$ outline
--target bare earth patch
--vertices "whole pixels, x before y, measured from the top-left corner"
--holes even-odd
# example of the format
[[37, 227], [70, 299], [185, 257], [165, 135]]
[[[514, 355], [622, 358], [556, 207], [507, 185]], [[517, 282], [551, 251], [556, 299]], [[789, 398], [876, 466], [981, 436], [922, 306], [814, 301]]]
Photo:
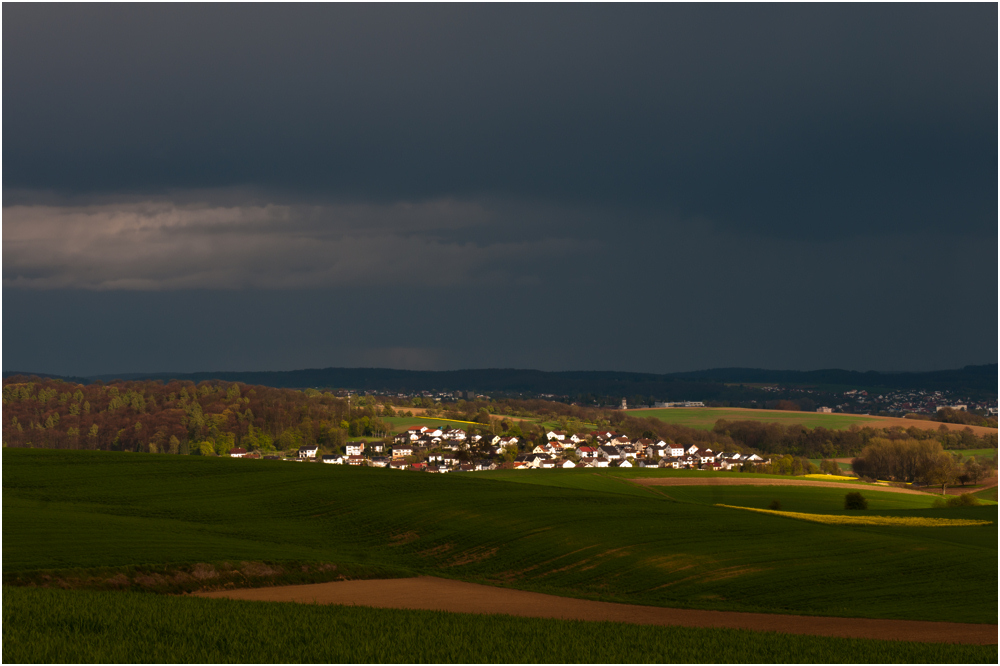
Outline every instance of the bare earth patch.
[[822, 617], [663, 608], [575, 599], [430, 577], [400, 579], [361, 580], [250, 589], [237, 589], [194, 593], [203, 597], [248, 600], [368, 606], [379, 608], [411, 609], [591, 621], [610, 621], [646, 625], [731, 628], [799, 634], [855, 638], [992, 645], [997, 643], [997, 625], [986, 625], [898, 620]]
[[772, 486], [787, 485], [810, 486], [856, 489], [864, 489], [882, 492], [895, 492], [900, 493], [926, 495], [925, 492], [899, 487], [862, 484], [849, 484], [837, 481], [821, 481], [801, 479], [732, 478], [707, 476], [702, 478], [659, 477], [631, 479], [633, 483], [649, 486], [707, 486], [711, 485], [758, 486]]

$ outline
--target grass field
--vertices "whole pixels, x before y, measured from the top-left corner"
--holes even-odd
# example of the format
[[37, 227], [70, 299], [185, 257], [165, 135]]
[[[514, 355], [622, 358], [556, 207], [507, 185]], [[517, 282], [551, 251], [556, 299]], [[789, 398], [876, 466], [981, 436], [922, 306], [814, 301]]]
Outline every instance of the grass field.
[[[376, 567], [388, 573], [421, 573], [575, 597], [653, 605], [731, 610], [996, 623], [996, 506], [945, 510], [896, 508], [891, 511], [992, 520], [989, 527], [934, 529], [821, 525], [711, 506], [720, 495], [672, 501], [659, 492], [630, 485], [624, 480], [659, 470], [620, 470], [624, 474], [588, 475], [586, 470], [519, 472], [521, 479], [504, 478], [503, 473], [437, 475], [324, 465], [125, 453], [6, 449], [3, 453], [3, 564], [5, 580], [31, 570], [123, 566], [150, 563], [268, 560], [320, 561]], [[789, 507], [837, 512], [832, 494], [787, 488]]]
[[874, 424], [878, 419], [874, 417], [840, 414], [828, 414], [728, 408], [666, 408], [655, 409], [630, 410], [628, 415], [640, 418], [654, 417], [662, 421], [699, 429], [711, 430], [717, 420], [724, 419], [733, 421], [744, 420], [780, 423], [784, 425], [799, 424], [810, 428], [823, 427], [832, 430], [844, 430], [855, 424], [861, 426]]
[[8, 663], [232, 663], [762, 663], [996, 663], [996, 646], [966, 646], [815, 637], [738, 630], [643, 626], [613, 623], [530, 619], [498, 615], [464, 615], [427, 611], [388, 610], [359, 607], [321, 606], [159, 596], [125, 592], [75, 592], [4, 587], [3, 594], [3, 662]]
[[[779, 500], [782, 510], [788, 511], [842, 515], [856, 515], [857, 511], [844, 511], [844, 493], [860, 489], [852, 487], [834, 488], [797, 486], [670, 486], [657, 489], [674, 499], [705, 504], [723, 504], [766, 509], [772, 501]], [[936, 498], [930, 495], [907, 494], [873, 491], [865, 488], [860, 490], [869, 503], [869, 512], [902, 509], [931, 509]]]
[[998, 502], [998, 486], [994, 486], [990, 488], [972, 493], [977, 499]]
[[[853, 470], [852, 465], [848, 462], [837, 462], [838, 467], [845, 472], [851, 473]], [[813, 458], [808, 460], [818, 466], [819, 466], [823, 459], [817, 458]]]
[[997, 449], [989, 448], [991, 449], [978, 449], [956, 450], [952, 452], [961, 454], [963, 458], [975, 457], [992, 458], [997, 455]]
[[433, 428], [438, 427], [442, 428], [447, 427], [467, 428], [470, 423], [465, 421], [417, 416], [409, 417], [386, 417], [382, 419], [386, 422], [392, 424], [394, 433], [402, 432], [414, 425], [421, 426], [427, 426]]

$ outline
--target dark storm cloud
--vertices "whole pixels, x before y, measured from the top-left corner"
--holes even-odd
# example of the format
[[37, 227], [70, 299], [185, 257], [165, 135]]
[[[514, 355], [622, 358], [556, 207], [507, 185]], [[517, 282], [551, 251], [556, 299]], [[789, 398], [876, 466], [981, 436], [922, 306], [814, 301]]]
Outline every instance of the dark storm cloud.
[[727, 366], [917, 370], [997, 361], [997, 6], [992, 4], [684, 5], [43, 5], [7, 4], [3, 29], [5, 367], [53, 373], [286, 369], [332, 365], [426, 368], [513, 367], [671, 371]]
[[449, 198], [511, 200], [618, 208], [632, 219], [705, 218], [731, 229], [800, 236], [896, 231], [943, 226], [970, 234], [995, 230], [997, 116], [996, 5], [635, 6], [205, 5], [7, 6], [4, 25], [5, 203], [17, 200], [19, 190], [95, 195], [239, 187], [264, 191], [273, 202], [336, 199], [388, 202]]

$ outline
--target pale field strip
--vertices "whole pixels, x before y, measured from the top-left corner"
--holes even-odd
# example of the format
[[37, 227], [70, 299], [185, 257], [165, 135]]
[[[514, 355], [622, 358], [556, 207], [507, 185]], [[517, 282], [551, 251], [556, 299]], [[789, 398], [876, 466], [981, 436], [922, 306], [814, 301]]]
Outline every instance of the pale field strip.
[[722, 504], [716, 504], [716, 506], [755, 512], [825, 524], [880, 526], [926, 527], [954, 527], [990, 525], [992, 521], [981, 520], [917, 517], [873, 516], [846, 516], [804, 513], [744, 507]]

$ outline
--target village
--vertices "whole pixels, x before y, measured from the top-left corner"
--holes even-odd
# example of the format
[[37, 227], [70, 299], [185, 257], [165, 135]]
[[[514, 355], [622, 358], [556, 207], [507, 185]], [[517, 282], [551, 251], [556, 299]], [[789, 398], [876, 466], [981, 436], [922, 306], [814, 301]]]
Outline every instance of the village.
[[[391, 449], [383, 440], [347, 442], [344, 454], [320, 454], [318, 445], [301, 446], [292, 456], [264, 455], [237, 447], [228, 451], [231, 458], [251, 458], [410, 470], [438, 473], [483, 471], [497, 469], [544, 469], [599, 468], [661, 468], [726, 471], [736, 468], [745, 469], [771, 462], [754, 453], [718, 452], [692, 444], [685, 446], [670, 442], [645, 438], [633, 439], [613, 431], [601, 430], [582, 434], [551, 430], [546, 433], [546, 442], [535, 445], [530, 451], [522, 450], [522, 441], [516, 436], [468, 434], [462, 429], [414, 426], [392, 438]], [[472, 447], [480, 454], [477, 459], [471, 455]]]

